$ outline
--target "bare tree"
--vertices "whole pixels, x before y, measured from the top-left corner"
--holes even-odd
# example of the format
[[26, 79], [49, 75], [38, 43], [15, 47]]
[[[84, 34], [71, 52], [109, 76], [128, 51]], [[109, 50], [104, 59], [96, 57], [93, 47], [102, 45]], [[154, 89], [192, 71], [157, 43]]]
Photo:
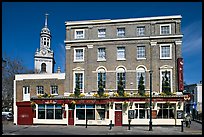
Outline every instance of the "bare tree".
[[23, 65], [21, 60], [16, 58], [14, 59], [10, 58], [12, 57], [5, 56], [4, 59], [6, 62], [6, 66], [3, 67], [2, 72], [2, 109], [5, 109], [12, 108], [13, 104], [13, 83], [15, 76], [15, 74], [23, 74], [34, 73], [33, 71], [28, 69], [24, 66]]

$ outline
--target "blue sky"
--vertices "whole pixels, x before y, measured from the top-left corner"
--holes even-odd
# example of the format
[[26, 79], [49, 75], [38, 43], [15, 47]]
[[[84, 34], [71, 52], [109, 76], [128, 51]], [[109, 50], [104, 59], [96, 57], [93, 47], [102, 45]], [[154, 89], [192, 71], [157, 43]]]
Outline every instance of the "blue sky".
[[94, 19], [116, 19], [131, 18], [144, 17], [157, 16], [178, 15], [182, 15], [182, 35], [184, 33], [182, 47], [182, 55], [184, 59], [184, 80], [188, 84], [198, 83], [202, 78], [202, 2], [58, 2], [2, 2], [2, 56], [6, 55], [22, 60], [24, 66], [30, 69], [34, 69], [34, 54], [36, 49], [40, 47], [40, 30], [44, 27], [45, 13], [49, 13], [48, 20], [48, 26], [51, 32], [52, 37], [51, 48], [54, 52], [55, 62], [56, 60], [55, 71], [59, 65], [64, 73], [65, 65], [65, 50], [64, 46], [65, 34], [65, 21], [76, 21]]

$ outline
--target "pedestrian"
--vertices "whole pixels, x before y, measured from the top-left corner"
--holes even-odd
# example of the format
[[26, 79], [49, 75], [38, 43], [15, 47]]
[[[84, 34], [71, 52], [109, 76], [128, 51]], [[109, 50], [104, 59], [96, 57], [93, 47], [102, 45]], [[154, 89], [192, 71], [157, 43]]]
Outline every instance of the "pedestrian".
[[191, 124], [190, 119], [190, 115], [188, 113], [185, 119], [186, 125], [186, 127], [190, 128], [190, 122]]

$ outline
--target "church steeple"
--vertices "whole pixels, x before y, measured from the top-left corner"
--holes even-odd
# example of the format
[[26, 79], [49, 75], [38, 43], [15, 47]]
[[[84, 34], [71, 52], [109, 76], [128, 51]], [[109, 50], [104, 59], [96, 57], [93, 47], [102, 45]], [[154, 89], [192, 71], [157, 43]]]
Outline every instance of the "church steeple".
[[40, 45], [40, 49], [50, 49], [51, 36], [50, 31], [48, 27], [48, 15], [50, 14], [45, 14], [45, 25], [42, 29], [41, 32], [40, 36], [41, 34]]
[[53, 73], [54, 71], [54, 65], [55, 63], [54, 58], [54, 54], [52, 50], [51, 49], [51, 35], [50, 31], [48, 27], [48, 15], [50, 15], [46, 13], [45, 15], [45, 19], [44, 26], [41, 31], [40, 36], [40, 49], [36, 51], [35, 56], [35, 70], [39, 71], [37, 72]]
[[46, 13], [45, 16], [45, 26], [47, 29], [48, 19], [47, 21], [48, 17], [49, 14]]

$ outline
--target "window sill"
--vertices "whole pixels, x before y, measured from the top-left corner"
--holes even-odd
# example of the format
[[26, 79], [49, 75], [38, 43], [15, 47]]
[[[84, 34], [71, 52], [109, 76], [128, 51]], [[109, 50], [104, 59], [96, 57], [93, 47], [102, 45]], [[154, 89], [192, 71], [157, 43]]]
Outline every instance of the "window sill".
[[159, 34], [163, 36], [171, 35], [171, 33], [167, 34]]
[[98, 59], [97, 62], [105, 62], [107, 60], [105, 59]]
[[117, 59], [117, 61], [126, 61], [125, 57], [124, 59]]
[[137, 60], [146, 60], [146, 58], [137, 58]]
[[84, 39], [86, 38], [75, 38], [75, 40], [79, 40]]
[[173, 58], [160, 58], [160, 60], [171, 60]]
[[58, 94], [52, 94], [50, 95], [57, 96], [58, 96]]
[[72, 62], [77, 63], [84, 62], [84, 60], [75, 60]]

